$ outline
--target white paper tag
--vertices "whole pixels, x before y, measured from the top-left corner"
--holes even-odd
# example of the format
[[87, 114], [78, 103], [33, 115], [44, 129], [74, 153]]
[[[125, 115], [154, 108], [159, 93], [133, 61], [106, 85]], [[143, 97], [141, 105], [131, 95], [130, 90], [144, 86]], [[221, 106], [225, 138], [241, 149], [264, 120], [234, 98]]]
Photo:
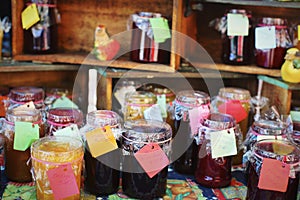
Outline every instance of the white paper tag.
[[27, 103], [26, 103], [15, 108], [13, 109], [16, 110], [31, 109], [35, 109], [35, 106], [33, 102], [31, 101]]
[[230, 156], [235, 155], [237, 154], [237, 150], [236, 141], [234, 130], [232, 127], [231, 129], [218, 131], [210, 133], [211, 145], [212, 158], [216, 158]]
[[282, 136], [267, 135], [257, 135], [257, 141], [258, 141], [266, 139], [275, 139], [282, 140]]
[[275, 26], [270, 26], [268, 27], [257, 27], [255, 30], [255, 48], [258, 49], [271, 49], [276, 47], [276, 37]]
[[160, 107], [158, 104], [156, 104], [146, 109], [143, 114], [144, 114], [144, 118], [148, 120], [154, 120], [163, 121], [163, 120]]
[[72, 125], [65, 127], [54, 132], [53, 133], [54, 136], [66, 136], [71, 137], [69, 136], [77, 138], [81, 140], [82, 139], [77, 125], [76, 124], [72, 124]]
[[249, 20], [247, 16], [246, 15], [238, 14], [234, 14], [230, 13], [228, 14], [227, 15], [227, 35], [230, 36], [248, 36], [249, 32]]

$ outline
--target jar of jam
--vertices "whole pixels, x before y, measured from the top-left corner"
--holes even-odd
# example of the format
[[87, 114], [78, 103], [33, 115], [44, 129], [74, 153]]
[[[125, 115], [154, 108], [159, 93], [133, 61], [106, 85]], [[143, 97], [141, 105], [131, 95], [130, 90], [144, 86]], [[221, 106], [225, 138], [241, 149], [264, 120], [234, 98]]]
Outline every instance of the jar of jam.
[[[227, 26], [226, 31], [221, 31], [223, 32], [222, 37], [222, 59], [225, 64], [236, 65], [244, 65], [251, 64], [254, 55], [253, 54], [254, 51], [253, 46], [252, 19], [251, 21], [252, 17], [251, 12], [248, 11], [243, 9], [231, 9], [225, 14], [224, 19], [226, 22]], [[243, 16], [240, 18], [247, 18], [248, 24], [248, 33], [232, 33], [232, 34], [228, 32], [228, 21], [227, 17], [229, 14]]]
[[[266, 31], [271, 31], [273, 27], [275, 30], [275, 40], [273, 43], [276, 45], [266, 44], [262, 44], [260, 43], [266, 40], [260, 41], [255, 41], [255, 55], [256, 65], [262, 67], [272, 69], [280, 69], [284, 62], [284, 58], [286, 54], [287, 49], [293, 46], [288, 30], [289, 29], [288, 25], [287, 20], [280, 18], [262, 17], [264, 18], [260, 19], [256, 27], [255, 34], [255, 40], [258, 40], [259, 35], [258, 35], [260, 28], [264, 27], [269, 29]], [[268, 38], [272, 38], [271, 36]]]
[[83, 124], [83, 113], [79, 109], [71, 108], [51, 108], [47, 113], [47, 121], [46, 125], [47, 125], [46, 135], [53, 135], [53, 131], [54, 132], [69, 126], [73, 124], [76, 124], [78, 127], [79, 129]]
[[[89, 193], [98, 196], [108, 195], [117, 192], [119, 186], [120, 174], [120, 162], [121, 155], [115, 151], [109, 152], [96, 158], [93, 157], [89, 149], [87, 143], [85, 146], [84, 160], [85, 162], [85, 167], [84, 190]], [[87, 124], [83, 127], [80, 130], [84, 138], [86, 133], [93, 130], [97, 128], [104, 128], [105, 126], [109, 126], [118, 142], [122, 127], [122, 121], [120, 116], [116, 113], [112, 111], [106, 110], [97, 110], [87, 114]]]
[[141, 119], [143, 120], [127, 121], [124, 124], [124, 130], [122, 134], [121, 142], [123, 154], [122, 167], [122, 188], [124, 193], [130, 197], [134, 198], [143, 199], [151, 199], [162, 198], [166, 192], [168, 172], [168, 165], [162, 169], [156, 174], [150, 178], [150, 177], [141, 166], [134, 155], [145, 146], [151, 144], [155, 144], [159, 146], [168, 157], [171, 147], [170, 149], [170, 144], [172, 136], [172, 132], [171, 128], [167, 123], [153, 120], [145, 120]]
[[29, 147], [23, 151], [19, 150], [15, 150], [14, 146], [15, 136], [15, 122], [27, 122], [32, 123], [32, 126], [39, 126], [39, 138], [44, 137], [44, 124], [43, 124], [41, 111], [37, 109], [23, 109], [11, 109], [7, 110], [5, 119], [3, 123], [3, 127], [2, 128], [5, 139], [5, 149], [4, 147], [6, 157], [5, 164], [6, 175], [9, 180], [17, 182], [32, 182], [32, 176], [30, 171], [31, 167], [30, 163], [27, 162], [30, 158], [30, 149]]
[[124, 112], [124, 119], [125, 121], [130, 120], [144, 119], [144, 111], [148, 108], [149, 108], [155, 104], [156, 104], [157, 100], [156, 95], [155, 96], [152, 92], [140, 91], [136, 91], [134, 92], [126, 93], [125, 98], [125, 104], [123, 114]]
[[[189, 111], [198, 107], [205, 115], [203, 117], [209, 113], [210, 107], [210, 98], [208, 94], [204, 92], [200, 91], [184, 90], [177, 93], [176, 98], [174, 103], [175, 109], [175, 132], [173, 135], [174, 139], [172, 143], [172, 149], [175, 149], [172, 152], [173, 167], [175, 171], [180, 173], [187, 174], [193, 174], [195, 170], [196, 166], [197, 152], [197, 146], [196, 142], [194, 138], [195, 133], [192, 132], [190, 124]], [[180, 153], [180, 155], [176, 154]], [[200, 124], [200, 118], [199, 121]]]
[[[266, 139], [264, 140], [258, 141], [254, 144], [251, 152], [250, 163], [250, 169], [248, 181], [247, 186], [247, 199], [251, 200], [270, 199], [297, 199], [299, 180], [299, 161], [300, 150], [293, 145], [289, 141], [283, 140], [278, 140]], [[289, 175], [287, 184], [287, 188], [285, 192], [275, 190], [261, 189], [258, 185], [260, 179], [262, 166], [265, 162], [266, 158], [280, 161], [282, 163], [281, 167], [289, 167]], [[273, 175], [277, 169], [273, 165], [273, 172], [270, 172], [269, 176]]]
[[45, 93], [43, 89], [38, 87], [26, 86], [22, 87], [18, 87], [11, 89], [9, 95], [9, 109], [12, 108], [14, 108], [32, 101], [37, 109], [41, 109], [44, 108], [44, 103]]
[[168, 64], [170, 61], [170, 53], [171, 41], [169, 38], [164, 41], [159, 43], [154, 40], [154, 36], [152, 26], [150, 22], [150, 18], [163, 18], [161, 19], [166, 20], [160, 13], [142, 12], [138, 12], [138, 13], [131, 15], [132, 27], [132, 33], [131, 46], [130, 59], [135, 62], [152, 63]]
[[[56, 169], [55, 176], [67, 177], [66, 180], [59, 180], [57, 184], [64, 184], [64, 186], [58, 185], [56, 186], [66, 187], [65, 183], [66, 184], [72, 184], [72, 181], [68, 172], [72, 171], [71, 174], [74, 178], [79, 191], [80, 191], [82, 170], [83, 156], [84, 153], [82, 141], [73, 137], [59, 136], [46, 136], [48, 137], [41, 138], [33, 143], [31, 147], [31, 156], [34, 175], [35, 179], [36, 189], [36, 195], [37, 199], [54, 199], [54, 189], [51, 188], [51, 180], [49, 177], [49, 171]], [[75, 200], [80, 199], [80, 192], [78, 193], [69, 195], [65, 194], [64, 199]], [[67, 167], [70, 166], [70, 169]]]
[[214, 158], [212, 157], [211, 136], [213, 134], [221, 134], [221, 132], [219, 131], [233, 129], [234, 135], [236, 139], [238, 145], [241, 145], [241, 141], [242, 135], [239, 126], [236, 122], [234, 118], [230, 115], [219, 113], [211, 113], [206, 119], [202, 120], [200, 125], [198, 138], [199, 146], [197, 155], [198, 155], [197, 167], [195, 171], [195, 177], [197, 182], [202, 185], [206, 187], [214, 188], [221, 187], [225, 187], [229, 185], [231, 181], [232, 176], [231, 172], [232, 162], [232, 156], [227, 156]]
[[[225, 88], [220, 88], [219, 91], [218, 95], [212, 100], [212, 108], [213, 112], [219, 112], [232, 115], [235, 119], [237, 123], [238, 123], [243, 134], [243, 140], [245, 139], [248, 129], [248, 123], [250, 110], [251, 106], [250, 102], [251, 96], [249, 91], [245, 89], [232, 87], [223, 87]], [[238, 153], [233, 159], [233, 164], [236, 165], [241, 164], [242, 162], [243, 153], [240, 148]]]

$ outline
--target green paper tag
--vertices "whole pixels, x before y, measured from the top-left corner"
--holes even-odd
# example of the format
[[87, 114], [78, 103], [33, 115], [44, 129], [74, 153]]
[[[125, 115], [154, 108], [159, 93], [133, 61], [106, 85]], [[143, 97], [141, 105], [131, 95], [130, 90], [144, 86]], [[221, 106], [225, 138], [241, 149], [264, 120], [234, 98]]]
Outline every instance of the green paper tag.
[[300, 121], [300, 111], [290, 111], [290, 114], [293, 121]]
[[57, 108], [61, 107], [68, 108], [74, 108], [78, 109], [78, 106], [67, 97], [65, 96], [63, 96], [61, 97], [56, 100], [55, 101], [53, 104], [53, 108]]
[[17, 150], [24, 151], [28, 148], [29, 148], [32, 143], [36, 140], [39, 139], [39, 126], [30, 122], [15, 122], [15, 127], [14, 146], [14, 150]]
[[166, 98], [165, 94], [161, 94], [163, 95], [157, 95], [157, 104], [160, 106], [162, 117], [165, 118], [167, 117], [167, 109], [166, 102]]
[[169, 28], [168, 21], [166, 19], [162, 18], [150, 18], [150, 23], [152, 27], [154, 37], [154, 41], [158, 43], [166, 42], [165, 41], [166, 39], [171, 38], [170, 30]]

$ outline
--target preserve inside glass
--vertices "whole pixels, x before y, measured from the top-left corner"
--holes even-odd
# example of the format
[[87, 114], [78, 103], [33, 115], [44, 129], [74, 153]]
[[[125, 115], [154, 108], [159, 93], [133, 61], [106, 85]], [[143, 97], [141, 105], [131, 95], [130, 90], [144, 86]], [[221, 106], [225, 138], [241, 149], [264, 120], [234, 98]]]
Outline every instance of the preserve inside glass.
[[[297, 199], [299, 180], [299, 169], [296, 167], [299, 166], [299, 161], [300, 150], [293, 145], [289, 141], [279, 140], [275, 140], [267, 139], [256, 142], [252, 150], [252, 154], [250, 160], [250, 169], [247, 187], [248, 187], [247, 194], [247, 199], [252, 200], [275, 199], [282, 200], [293, 199]], [[260, 175], [260, 171], [262, 163], [262, 158], [267, 158], [279, 160], [291, 167], [291, 170], [295, 170], [295, 177], [291, 178], [291, 176], [289, 177], [287, 191], [283, 192], [268, 190], [258, 188], [258, 183]], [[289, 161], [285, 158], [288, 156], [289, 157]]]
[[241, 134], [237, 124], [236, 126], [235, 119], [230, 115], [218, 113], [211, 113], [206, 120], [201, 121], [201, 126], [199, 132], [199, 139], [200, 143], [197, 154], [198, 156], [197, 166], [195, 172], [195, 177], [197, 182], [202, 185], [210, 188], [225, 187], [229, 185], [231, 181], [232, 176], [231, 172], [232, 162], [232, 156], [221, 157], [217, 158], [212, 158], [211, 151], [210, 135], [219, 133], [216, 131], [225, 130], [231, 128], [235, 128], [235, 134], [238, 141]]
[[171, 127], [167, 123], [158, 121], [148, 120], [138, 120], [134, 121], [126, 121], [124, 125], [125, 130], [122, 134], [122, 142], [121, 140], [123, 154], [122, 167], [122, 188], [124, 193], [130, 197], [135, 198], [144, 199], [148, 199], [161, 198], [165, 195], [167, 184], [168, 166], [165, 167], [159, 172], [151, 178], [148, 175], [141, 167], [138, 162], [134, 156], [134, 154], [147, 144], [153, 143], [157, 143], [168, 156], [170, 149], [170, 143], [172, 135]]

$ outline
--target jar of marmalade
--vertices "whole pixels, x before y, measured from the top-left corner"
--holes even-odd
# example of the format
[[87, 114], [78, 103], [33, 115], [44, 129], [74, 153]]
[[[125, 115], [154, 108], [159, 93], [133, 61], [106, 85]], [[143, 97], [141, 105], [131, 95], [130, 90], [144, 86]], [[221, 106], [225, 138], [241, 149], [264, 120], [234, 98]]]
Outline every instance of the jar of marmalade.
[[149, 108], [155, 104], [156, 104], [157, 100], [156, 95], [155, 96], [152, 92], [140, 91], [134, 91], [136, 92], [126, 93], [125, 97], [124, 116], [124, 121], [131, 120], [145, 119], [144, 118], [144, 111], [148, 108]]
[[[85, 146], [84, 160], [85, 162], [85, 167], [84, 190], [87, 192], [97, 196], [107, 195], [115, 193], [119, 189], [120, 171], [120, 162], [121, 155], [115, 151], [109, 152], [96, 158], [93, 157], [89, 149], [87, 143]], [[106, 110], [97, 110], [87, 114], [87, 124], [79, 130], [85, 139], [86, 133], [97, 128], [103, 128], [106, 126], [110, 127], [119, 144], [119, 138], [121, 134], [122, 125], [122, 121], [120, 116], [116, 113], [112, 111]]]
[[238, 125], [236, 123], [235, 119], [230, 115], [219, 113], [211, 113], [206, 119], [202, 120], [199, 130], [198, 140], [200, 144], [199, 146], [197, 155], [198, 155], [197, 167], [195, 171], [195, 177], [197, 182], [202, 185], [206, 187], [214, 188], [221, 187], [225, 187], [229, 185], [231, 181], [232, 176], [231, 172], [232, 162], [232, 156], [228, 156], [215, 158], [212, 157], [211, 138], [211, 134], [218, 134], [222, 130], [228, 130], [233, 128], [236, 140], [240, 146], [242, 141], [241, 142], [242, 135]]
[[171, 149], [170, 144], [172, 136], [172, 132], [171, 128], [167, 123], [153, 120], [145, 120], [141, 119], [143, 120], [127, 121], [124, 124], [124, 132], [122, 133], [121, 142], [123, 154], [122, 167], [122, 188], [124, 193], [130, 197], [134, 198], [143, 199], [151, 199], [162, 198], [166, 192], [168, 172], [168, 165], [162, 169], [156, 174], [151, 178], [140, 165], [134, 155], [145, 146], [149, 144], [157, 144], [163, 151], [168, 157]]
[[5, 149], [4, 147], [6, 157], [5, 164], [6, 175], [9, 180], [17, 182], [32, 182], [32, 175], [30, 171], [31, 165], [27, 163], [30, 157], [30, 147], [23, 151], [14, 149], [15, 131], [15, 122], [30, 122], [34, 126], [39, 126], [39, 138], [44, 137], [44, 125], [42, 119], [42, 115], [40, 110], [34, 109], [9, 109], [6, 113], [6, 117], [3, 123], [3, 133], [5, 140]]
[[[175, 171], [185, 174], [193, 174], [195, 170], [196, 166], [197, 152], [197, 146], [196, 142], [194, 138], [195, 133], [192, 133], [190, 125], [189, 110], [196, 108], [198, 108], [208, 115], [210, 108], [210, 98], [208, 94], [204, 92], [200, 91], [184, 90], [177, 93], [176, 98], [174, 103], [175, 109], [175, 132], [173, 135], [174, 139], [172, 143], [172, 149], [175, 149], [172, 152], [172, 160], [174, 160], [173, 166]], [[180, 152], [180, 155], [175, 155]], [[200, 118], [199, 121], [200, 124]]]
[[[251, 151], [250, 162], [250, 169], [248, 181], [247, 186], [247, 199], [252, 200], [260, 200], [268, 198], [269, 199], [297, 199], [299, 180], [300, 150], [293, 145], [288, 141], [284, 140], [280, 140], [264, 139], [266, 140], [257, 141], [253, 146]], [[289, 174], [286, 191], [277, 191], [275, 188], [274, 190], [262, 189], [258, 186], [261, 174], [261, 170], [266, 158], [276, 160], [282, 162], [281, 167], [288, 167], [289, 171]], [[274, 172], [270, 172], [269, 176], [273, 176]], [[277, 170], [273, 165], [273, 171]]]

